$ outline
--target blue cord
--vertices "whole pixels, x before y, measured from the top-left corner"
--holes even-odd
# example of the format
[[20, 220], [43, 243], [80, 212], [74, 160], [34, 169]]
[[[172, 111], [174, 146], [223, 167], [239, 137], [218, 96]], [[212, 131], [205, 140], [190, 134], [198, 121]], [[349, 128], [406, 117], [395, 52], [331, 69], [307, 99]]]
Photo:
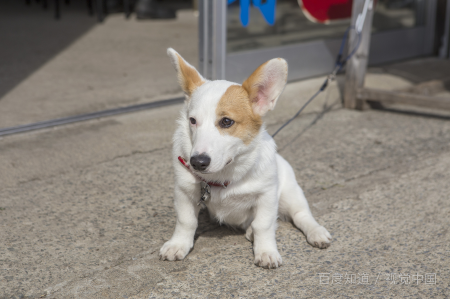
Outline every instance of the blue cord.
[[[341, 45], [337, 57], [334, 70], [329, 75], [333, 75], [337, 74], [345, 65], [348, 60], [355, 54], [360, 45], [361, 41], [361, 33], [358, 33], [357, 38], [356, 46], [344, 60], [341, 60], [343, 52], [346, 42], [348, 35], [351, 29], [355, 29], [354, 26], [349, 26], [346, 30], [342, 39]], [[327, 88], [329, 80], [329, 76], [327, 77], [324, 82], [321, 86], [319, 90], [304, 104], [297, 113], [280, 127], [272, 136], [273, 138], [280, 131], [285, 127], [299, 115], [310, 102], [314, 99], [323, 91]]]

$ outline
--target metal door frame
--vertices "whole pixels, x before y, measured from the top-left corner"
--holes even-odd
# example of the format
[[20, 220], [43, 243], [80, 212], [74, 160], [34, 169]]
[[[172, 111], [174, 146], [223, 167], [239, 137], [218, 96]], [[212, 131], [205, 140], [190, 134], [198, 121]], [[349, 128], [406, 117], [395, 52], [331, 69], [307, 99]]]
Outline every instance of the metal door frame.
[[225, 79], [226, 57], [226, 23], [227, 1], [223, 0], [199, 0], [199, 70], [205, 78], [216, 80], [219, 79]]
[[446, 7], [445, 28], [443, 39], [443, 44], [441, 48], [440, 47], [439, 56], [441, 58], [450, 58], [450, 8], [450, 0], [446, 0]]

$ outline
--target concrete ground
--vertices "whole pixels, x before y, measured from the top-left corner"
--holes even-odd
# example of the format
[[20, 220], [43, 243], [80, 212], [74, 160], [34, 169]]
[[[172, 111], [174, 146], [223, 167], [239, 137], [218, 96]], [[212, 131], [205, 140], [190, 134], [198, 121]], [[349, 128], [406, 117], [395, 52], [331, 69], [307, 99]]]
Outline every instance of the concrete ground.
[[[448, 298], [450, 293], [450, 171], [450, 113], [404, 107], [392, 107], [382, 110], [353, 111], [340, 108], [342, 76], [303, 113], [275, 137], [279, 151], [293, 166], [299, 183], [304, 189], [314, 215], [333, 234], [332, 246], [324, 250], [311, 247], [306, 241], [304, 235], [289, 223], [280, 222], [277, 234], [278, 245], [284, 264], [276, 270], [261, 269], [253, 265], [252, 246], [241, 232], [222, 227], [209, 220], [207, 213], [201, 213], [194, 249], [183, 262], [170, 262], [158, 260], [159, 247], [172, 235], [176, 218], [173, 206], [173, 173], [171, 157], [171, 138], [181, 104], [0, 138], [0, 298], [251, 298], [403, 298]], [[426, 59], [374, 68], [367, 77], [366, 86], [379, 88], [410, 90], [414, 84], [435, 79], [446, 81], [448, 67], [438, 68], [447, 62]], [[267, 130], [272, 133], [321, 86], [322, 77], [289, 84], [276, 107], [266, 118]], [[48, 92], [32, 74], [14, 88], [13, 93], [25, 95]], [[12, 110], [1, 110], [6, 94], [0, 101], [1, 119], [9, 117], [5, 111], [19, 111], [23, 102], [6, 101]], [[51, 62], [41, 67], [38, 72], [59, 74]], [[161, 74], [176, 75], [169, 64], [161, 60]], [[26, 122], [53, 115], [36, 113], [36, 117], [21, 114]], [[71, 58], [60, 57], [60, 73], [66, 73], [65, 65]], [[66, 94], [76, 94], [79, 89], [68, 84]], [[161, 90], [156, 96], [162, 97], [172, 94]], [[445, 88], [434, 92], [447, 96]], [[76, 43], [64, 50], [70, 52]], [[10, 118], [2, 124], [12, 124]], [[50, 101], [58, 101], [49, 94]]]
[[[285, 265], [275, 270], [261, 269], [253, 265], [252, 247], [243, 234], [210, 222], [206, 214], [202, 214], [194, 249], [183, 262], [163, 262], [158, 259], [158, 249], [171, 235], [176, 222], [172, 203], [173, 174], [170, 156], [171, 138], [180, 105], [6, 137], [1, 140], [1, 167], [0, 255], [1, 265], [0, 298], [41, 297], [58, 298], [277, 297], [281, 298], [372, 297], [396, 297], [447, 298], [449, 293], [450, 257], [449, 212], [450, 123], [448, 117], [432, 117], [371, 110], [362, 112], [339, 109], [337, 88], [333, 85], [329, 93], [322, 96], [305, 115], [296, 120], [276, 137], [280, 152], [293, 166], [318, 221], [329, 229], [334, 239], [330, 248], [321, 251], [308, 245], [303, 235], [289, 223], [280, 222], [276, 238]], [[272, 133], [288, 115], [320, 85], [319, 78], [289, 85], [276, 110], [267, 118], [268, 130]], [[320, 273], [326, 273], [330, 279], [347, 275], [356, 279], [368, 276], [368, 284], [349, 283], [321, 284]], [[436, 284], [425, 284], [426, 273], [436, 278]], [[400, 284], [399, 273], [409, 276], [409, 284]], [[395, 273], [396, 284], [385, 280]], [[383, 80], [382, 76], [374, 76], [375, 83]], [[398, 84], [407, 84], [398, 78]]]

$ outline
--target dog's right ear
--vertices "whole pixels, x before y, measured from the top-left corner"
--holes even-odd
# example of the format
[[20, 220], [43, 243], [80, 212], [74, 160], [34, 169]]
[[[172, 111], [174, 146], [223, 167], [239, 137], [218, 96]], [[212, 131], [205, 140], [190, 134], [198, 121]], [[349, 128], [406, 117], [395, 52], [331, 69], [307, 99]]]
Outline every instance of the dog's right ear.
[[178, 77], [178, 81], [182, 89], [189, 98], [195, 90], [200, 86], [206, 82], [206, 81], [194, 67], [187, 62], [172, 48], [168, 48], [167, 53], [171, 61], [177, 72]]

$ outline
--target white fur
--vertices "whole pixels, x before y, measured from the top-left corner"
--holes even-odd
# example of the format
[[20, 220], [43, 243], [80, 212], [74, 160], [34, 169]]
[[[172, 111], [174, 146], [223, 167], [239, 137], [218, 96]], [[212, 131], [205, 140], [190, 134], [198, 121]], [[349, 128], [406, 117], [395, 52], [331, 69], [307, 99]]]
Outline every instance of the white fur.
[[[215, 112], [217, 104], [229, 86], [238, 84], [226, 81], [205, 81], [186, 101], [181, 113], [173, 140], [173, 157], [175, 172], [175, 196], [174, 203], [177, 214], [177, 220], [173, 237], [160, 249], [160, 257], [164, 260], [182, 260], [193, 246], [193, 241], [198, 221], [200, 190], [200, 180], [178, 161], [178, 155], [189, 161], [191, 156], [201, 153], [207, 153], [211, 158], [211, 163], [204, 173], [196, 172], [207, 181], [231, 182], [227, 188], [211, 187], [211, 199], [205, 204], [212, 218], [220, 222], [246, 230], [246, 236], [253, 244], [256, 265], [268, 268], [276, 268], [283, 263], [277, 248], [275, 237], [278, 217], [292, 221], [307, 237], [308, 243], [321, 248], [329, 247], [331, 236], [327, 230], [316, 222], [311, 213], [306, 199], [297, 182], [292, 168], [276, 151], [275, 142], [262, 125], [258, 135], [247, 146], [239, 138], [220, 134], [215, 125], [217, 121]], [[262, 114], [274, 107], [286, 81], [285, 74], [271, 66], [269, 75], [265, 79], [267, 86], [276, 86], [278, 91], [270, 91], [276, 96], [258, 107]], [[195, 125], [190, 124], [189, 117], [195, 118], [197, 122]], [[167, 52], [173, 56], [176, 52], [172, 49]], [[177, 65], [177, 60], [172, 58], [173, 63]]]

